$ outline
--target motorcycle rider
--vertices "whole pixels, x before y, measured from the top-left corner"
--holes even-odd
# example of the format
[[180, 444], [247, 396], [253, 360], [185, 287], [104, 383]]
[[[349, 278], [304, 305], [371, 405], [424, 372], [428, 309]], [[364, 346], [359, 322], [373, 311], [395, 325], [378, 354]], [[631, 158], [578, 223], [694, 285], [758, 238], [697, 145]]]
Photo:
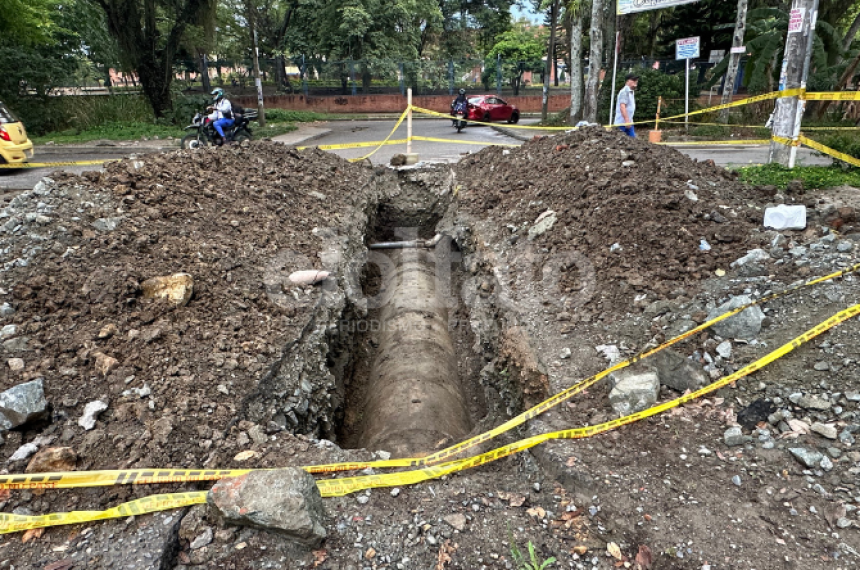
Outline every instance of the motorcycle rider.
[[[461, 105], [464, 106], [467, 104], [466, 90], [461, 88], [459, 91], [458, 97], [452, 102], [451, 107], [451, 114], [455, 115], [457, 110]], [[454, 120], [454, 124], [456, 124], [456, 120]]]
[[232, 106], [229, 100], [225, 98], [223, 89], [219, 88], [215, 88], [211, 93], [213, 97], [213, 104], [206, 108], [214, 110], [210, 117], [213, 121], [213, 126], [221, 138], [217, 142], [218, 146], [223, 145], [226, 140], [224, 132], [224, 128], [231, 128], [234, 124]]

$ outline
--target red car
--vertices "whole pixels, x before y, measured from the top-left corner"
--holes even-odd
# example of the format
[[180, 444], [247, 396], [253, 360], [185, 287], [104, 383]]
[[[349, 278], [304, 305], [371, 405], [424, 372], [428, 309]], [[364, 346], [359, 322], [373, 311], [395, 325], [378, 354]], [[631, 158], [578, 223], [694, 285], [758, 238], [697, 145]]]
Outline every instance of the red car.
[[494, 95], [482, 95], [468, 98], [468, 119], [485, 122], [498, 121], [506, 121], [509, 123], [517, 123], [520, 117], [520, 113], [517, 107], [508, 104], [500, 98]]

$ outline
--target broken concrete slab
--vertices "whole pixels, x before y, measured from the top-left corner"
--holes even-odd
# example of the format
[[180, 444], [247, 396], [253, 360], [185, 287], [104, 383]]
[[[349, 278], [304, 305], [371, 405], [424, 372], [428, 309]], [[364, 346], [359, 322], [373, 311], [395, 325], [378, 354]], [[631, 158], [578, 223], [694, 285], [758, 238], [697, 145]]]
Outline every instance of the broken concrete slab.
[[227, 523], [243, 526], [249, 526], [276, 533], [293, 541], [316, 549], [326, 537], [325, 516], [321, 495], [312, 476], [303, 470], [294, 468], [266, 471], [255, 471], [239, 477], [220, 480], [209, 492], [207, 502], [218, 509]]
[[628, 415], [649, 408], [657, 402], [660, 384], [657, 372], [652, 369], [641, 369], [637, 367], [623, 369], [610, 375], [610, 382], [614, 384], [609, 395], [610, 403], [615, 411], [621, 416]]
[[43, 419], [48, 414], [47, 403], [44, 393], [43, 378], [17, 385], [5, 391], [0, 394], [0, 432], [7, 431], [37, 420]]
[[656, 370], [661, 384], [681, 393], [687, 390], [694, 391], [708, 384], [710, 380], [703, 370], [689, 359], [674, 351], [666, 349], [661, 351], [649, 358], [650, 363]]
[[[733, 338], [747, 340], [753, 340], [760, 332], [764, 314], [758, 306], [753, 306], [712, 326], [712, 330], [717, 334], [725, 338]], [[708, 314], [707, 319], [711, 320], [723, 314], [752, 302], [752, 297], [745, 295], [738, 295], [712, 310]]]

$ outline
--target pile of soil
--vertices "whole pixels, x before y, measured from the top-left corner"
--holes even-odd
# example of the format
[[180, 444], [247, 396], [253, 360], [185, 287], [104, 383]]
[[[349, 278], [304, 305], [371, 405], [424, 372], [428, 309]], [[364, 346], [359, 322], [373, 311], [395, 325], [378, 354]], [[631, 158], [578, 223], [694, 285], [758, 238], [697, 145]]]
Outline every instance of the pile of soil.
[[[37, 436], [50, 438], [53, 445], [72, 447], [79, 455], [78, 470], [211, 465], [231, 458], [248, 443], [234, 443], [242, 402], [308, 321], [316, 299], [312, 290], [288, 290], [287, 276], [297, 269], [321, 269], [320, 244], [313, 228], [341, 225], [362, 201], [372, 171], [321, 151], [298, 152], [274, 143], [148, 156], [110, 164], [103, 173], [93, 172], [77, 177], [62, 174], [15, 199], [3, 215], [4, 272], [0, 273], [1, 300], [15, 311], [3, 323], [17, 325], [17, 335], [29, 339], [24, 350], [3, 349], [0, 391], [34, 378], [45, 378], [46, 397], [54, 412], [50, 424], [8, 433], [0, 451], [4, 458]], [[192, 275], [195, 294], [183, 308], [143, 297], [141, 283], [148, 279], [181, 272]], [[50, 494], [34, 504], [17, 495], [7, 507], [25, 506], [37, 513], [74, 507], [76, 493]], [[77, 425], [87, 403], [98, 399], [110, 403], [93, 431]], [[98, 494], [102, 505], [128, 498], [129, 487]], [[8, 358], [21, 357], [26, 366], [19, 372], [4, 364]], [[27, 461], [8, 466], [12, 472], [22, 471]], [[284, 294], [291, 296], [288, 304], [276, 302]], [[88, 499], [87, 508], [98, 508]]]
[[[525, 235], [541, 214], [552, 209], [558, 220], [555, 226], [533, 242], [551, 253], [573, 250], [588, 257], [596, 272], [598, 290], [605, 295], [623, 294], [619, 309], [627, 308], [635, 293], [648, 292], [663, 297], [724, 267], [750, 250], [750, 234], [761, 226], [762, 212], [754, 206], [767, 196], [736, 181], [735, 174], [710, 162], [699, 163], [670, 148], [655, 145], [602, 129], [585, 129], [561, 136], [539, 138], [512, 150], [489, 147], [461, 162], [457, 169], [462, 211], [479, 219], [506, 223], [507, 240], [527, 239]], [[709, 252], [699, 249], [703, 238], [711, 248]]]

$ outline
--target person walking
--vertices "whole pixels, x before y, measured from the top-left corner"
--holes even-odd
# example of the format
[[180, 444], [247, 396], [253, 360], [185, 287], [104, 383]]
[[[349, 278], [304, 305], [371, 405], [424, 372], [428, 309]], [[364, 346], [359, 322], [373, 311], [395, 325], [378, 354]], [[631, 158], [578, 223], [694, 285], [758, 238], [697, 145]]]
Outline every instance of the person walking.
[[638, 84], [639, 76], [634, 74], [627, 74], [624, 87], [620, 91], [617, 98], [614, 123], [623, 132], [631, 137], [635, 137], [635, 130], [632, 124], [635, 110], [635, 97], [634, 92]]

